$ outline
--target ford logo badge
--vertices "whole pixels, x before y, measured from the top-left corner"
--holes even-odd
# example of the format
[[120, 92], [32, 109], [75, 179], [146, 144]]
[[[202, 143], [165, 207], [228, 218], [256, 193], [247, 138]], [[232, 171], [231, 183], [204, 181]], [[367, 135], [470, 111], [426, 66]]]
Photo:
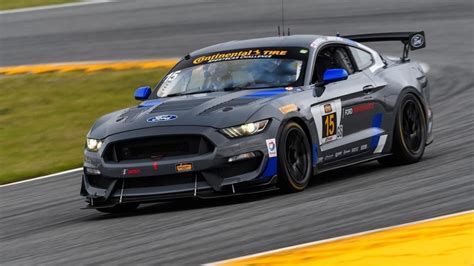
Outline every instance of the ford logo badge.
[[148, 118], [146, 121], [150, 123], [158, 122], [163, 121], [169, 121], [177, 119], [178, 116], [176, 115], [171, 115], [167, 114], [165, 115], [161, 115]]

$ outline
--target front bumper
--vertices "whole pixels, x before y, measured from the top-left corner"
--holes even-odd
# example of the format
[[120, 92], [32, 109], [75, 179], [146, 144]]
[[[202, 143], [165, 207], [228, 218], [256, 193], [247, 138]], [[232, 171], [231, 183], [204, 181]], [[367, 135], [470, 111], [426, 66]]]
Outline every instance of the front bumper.
[[[252, 192], [274, 186], [276, 171], [276, 157], [269, 157], [266, 140], [275, 138], [278, 128], [278, 123], [272, 121], [262, 133], [252, 136], [234, 139], [228, 139], [214, 128], [193, 126], [156, 127], [137, 130], [112, 135], [105, 139], [101, 149], [97, 152], [85, 151], [84, 170], [81, 192], [91, 206], [104, 206], [127, 202], [143, 202], [174, 199], [175, 198], [198, 197], [203, 198], [230, 195], [247, 192]], [[158, 159], [146, 159], [123, 162], [112, 162], [103, 160], [103, 154], [109, 144], [126, 139], [143, 138], [155, 136], [185, 135], [190, 134], [203, 136], [213, 144], [213, 151], [205, 154], [196, 155], [165, 157]], [[232, 162], [228, 162], [228, 158], [241, 154], [252, 152], [258, 156], [254, 158]], [[184, 171], [178, 171], [177, 165], [193, 165]]]

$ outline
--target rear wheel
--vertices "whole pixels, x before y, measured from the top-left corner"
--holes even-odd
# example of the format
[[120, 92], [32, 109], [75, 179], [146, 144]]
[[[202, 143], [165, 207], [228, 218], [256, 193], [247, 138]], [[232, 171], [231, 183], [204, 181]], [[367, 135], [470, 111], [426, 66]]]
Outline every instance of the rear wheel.
[[291, 122], [286, 124], [282, 131], [278, 147], [278, 184], [281, 189], [288, 192], [295, 192], [304, 190], [307, 186], [312, 175], [311, 154], [310, 143], [303, 129], [297, 123]]
[[400, 107], [396, 119], [393, 138], [392, 151], [393, 155], [379, 159], [379, 162], [385, 165], [397, 165], [414, 163], [419, 161], [422, 157], [425, 149], [426, 139], [426, 121], [423, 108], [418, 99], [412, 94], [405, 94], [402, 99]]
[[139, 203], [121, 203], [123, 204], [119, 204], [112, 207], [100, 208], [95, 209], [100, 212], [107, 213], [124, 213], [131, 212], [137, 209], [139, 205]]

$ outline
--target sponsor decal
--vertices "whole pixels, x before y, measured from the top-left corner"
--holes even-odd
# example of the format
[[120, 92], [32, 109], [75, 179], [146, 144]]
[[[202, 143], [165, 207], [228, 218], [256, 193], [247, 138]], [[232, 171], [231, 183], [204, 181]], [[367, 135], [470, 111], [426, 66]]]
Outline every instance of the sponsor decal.
[[351, 152], [354, 152], [352, 153], [357, 152], [359, 151], [359, 147], [355, 147], [353, 148], [352, 148]]
[[369, 147], [368, 146], [367, 144], [363, 144], [365, 145], [361, 145], [360, 148], [361, 152], [363, 150], [365, 150]]
[[176, 164], [175, 168], [176, 170], [176, 172], [181, 172], [192, 171], [193, 169], [193, 164], [191, 163], [179, 163], [181, 164]]
[[317, 48], [322, 44], [325, 42], [332, 41], [342, 42], [342, 41], [346, 40], [340, 37], [334, 36], [326, 36], [324, 37], [319, 37], [313, 41], [310, 45], [313, 48]]
[[325, 113], [331, 113], [332, 111], [332, 109], [331, 104], [326, 104], [325, 103], [324, 108]]
[[366, 111], [373, 110], [375, 108], [375, 104], [372, 102], [370, 103], [369, 103], [358, 105], [352, 108], [353, 109], [353, 113], [357, 113]]
[[[342, 125], [341, 121], [342, 113], [342, 104], [340, 99], [325, 103], [311, 107], [311, 112], [313, 117], [318, 135], [320, 145], [324, 144], [342, 137]], [[338, 135], [339, 126], [341, 130]]]
[[284, 114], [295, 111], [298, 111], [298, 107], [294, 104], [290, 104], [283, 106], [279, 108], [280, 112], [282, 112]]
[[307, 49], [301, 49], [300, 52], [301, 54], [305, 54], [309, 52], [308, 51]]
[[122, 175], [133, 175], [140, 174], [141, 172], [141, 170], [137, 168], [133, 168], [135, 169], [123, 169], [122, 171]]
[[164, 114], [166, 115], [162, 115], [151, 117], [146, 120], [147, 122], [152, 123], [163, 121], [169, 121], [177, 119], [178, 116], [176, 115]]
[[324, 41], [323, 38], [318, 38], [314, 40], [310, 45], [310, 47], [314, 48], [318, 48]]
[[157, 171], [158, 169], [158, 162], [153, 162], [152, 165], [154, 170]]
[[338, 151], [340, 152], [336, 152], [335, 155], [336, 158], [342, 155], [342, 151]]
[[353, 114], [367, 111], [372, 110], [375, 108], [375, 104], [373, 102], [371, 103], [367, 103], [354, 106], [355, 107], [348, 108], [344, 110], [344, 114], [345, 116], [349, 116]]
[[217, 53], [209, 55], [203, 56], [198, 57], [193, 60], [193, 64], [197, 65], [198, 64], [215, 62], [222, 61], [242, 59], [270, 58], [274, 56], [286, 56], [288, 51], [286, 50], [273, 50], [250, 49], [246, 50], [235, 51], [224, 53]]
[[338, 126], [337, 131], [337, 135], [336, 133], [337, 139], [339, 139], [343, 137], [343, 126], [342, 124]]
[[351, 151], [349, 148], [348, 150], [344, 149], [343, 154], [345, 155], [351, 153]]
[[177, 70], [179, 71], [172, 72], [165, 77], [165, 79], [160, 87], [160, 88], [157, 93], [157, 96], [162, 97], [166, 96], [167, 93], [168, 95], [170, 88], [173, 86], [171, 86], [179, 75], [181, 71], [182, 70]]
[[332, 154], [325, 156], [324, 160], [325, 159], [326, 160], [330, 160], [334, 158], [334, 154]]
[[270, 158], [278, 156], [277, 155], [276, 141], [274, 137], [273, 139], [266, 139], [266, 143], [268, 152]]

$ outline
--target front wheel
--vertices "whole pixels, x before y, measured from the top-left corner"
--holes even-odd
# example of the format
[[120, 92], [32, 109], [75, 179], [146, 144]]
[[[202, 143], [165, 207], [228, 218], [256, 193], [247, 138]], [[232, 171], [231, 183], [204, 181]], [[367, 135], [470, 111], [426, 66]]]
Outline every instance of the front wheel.
[[418, 99], [412, 94], [405, 94], [401, 100], [401, 104], [396, 118], [393, 138], [392, 151], [393, 155], [379, 159], [379, 162], [385, 165], [398, 165], [414, 163], [419, 161], [422, 157], [425, 149], [426, 141], [426, 121], [423, 108]]
[[311, 154], [310, 143], [303, 129], [297, 123], [291, 122], [284, 126], [279, 140], [278, 151], [278, 184], [281, 189], [288, 192], [296, 192], [304, 190], [307, 186], [312, 175]]

